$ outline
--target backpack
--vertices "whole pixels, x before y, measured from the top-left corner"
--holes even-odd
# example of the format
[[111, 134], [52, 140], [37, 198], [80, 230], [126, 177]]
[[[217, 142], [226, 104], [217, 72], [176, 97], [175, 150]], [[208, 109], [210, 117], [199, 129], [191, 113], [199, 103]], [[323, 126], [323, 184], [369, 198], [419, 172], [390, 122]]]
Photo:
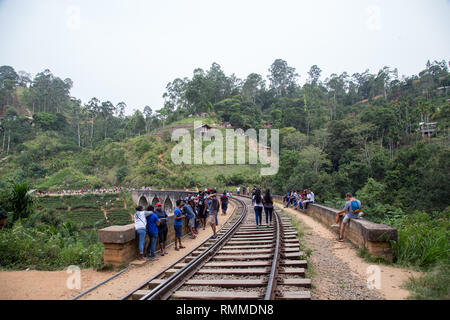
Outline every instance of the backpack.
[[213, 211], [218, 211], [219, 209], [219, 202], [218, 200], [214, 198], [215, 199], [210, 200], [212, 201], [211, 204], [210, 209]]
[[357, 201], [355, 200], [354, 199], [351, 203], [351, 207], [352, 211], [354, 214], [358, 214], [360, 211], [360, 207]]

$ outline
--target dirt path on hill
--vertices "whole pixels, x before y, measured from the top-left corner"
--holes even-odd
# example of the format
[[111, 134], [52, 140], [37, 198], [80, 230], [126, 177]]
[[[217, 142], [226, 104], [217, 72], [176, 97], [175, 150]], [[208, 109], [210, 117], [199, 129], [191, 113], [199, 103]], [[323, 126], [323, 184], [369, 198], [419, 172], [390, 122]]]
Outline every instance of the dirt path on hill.
[[[379, 299], [396, 300], [406, 299], [410, 293], [405, 289], [400, 286], [412, 276], [416, 277], [422, 274], [418, 272], [388, 265], [370, 263], [357, 256], [357, 249], [350, 243], [346, 241], [342, 243], [336, 241], [336, 234], [321, 223], [309, 216], [296, 210], [290, 208], [286, 209], [282, 208], [302, 224], [304, 228], [304, 239], [306, 248], [311, 249], [313, 254], [307, 259], [313, 271], [312, 278], [313, 287], [312, 292], [312, 299], [339, 300]], [[379, 267], [381, 272], [381, 288], [371, 290], [367, 288], [367, 279], [370, 274], [367, 274], [367, 268], [372, 265]], [[283, 205], [276, 204], [280, 209]]]

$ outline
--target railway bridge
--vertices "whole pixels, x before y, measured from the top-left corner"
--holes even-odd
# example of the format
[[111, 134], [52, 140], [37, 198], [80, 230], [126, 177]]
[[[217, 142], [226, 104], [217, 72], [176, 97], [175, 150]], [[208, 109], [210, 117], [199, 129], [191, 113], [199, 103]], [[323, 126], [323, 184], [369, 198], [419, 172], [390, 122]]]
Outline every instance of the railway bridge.
[[144, 207], [145, 208], [150, 205], [155, 207], [157, 202], [161, 202], [163, 205], [163, 209], [168, 213], [173, 213], [174, 208], [176, 208], [176, 200], [180, 199], [184, 199], [191, 191], [171, 190], [136, 190], [131, 192], [131, 197], [133, 202]]
[[[346, 229], [344, 237], [358, 247], [367, 250], [372, 257], [379, 257], [392, 262], [392, 253], [391, 240], [397, 240], [397, 230], [390, 226], [374, 223], [364, 219], [359, 220], [351, 220]], [[123, 226], [112, 226], [98, 231], [98, 237], [100, 242], [104, 243], [105, 249], [104, 257], [106, 262], [120, 265], [120, 264], [132, 259], [136, 256], [137, 248], [135, 244], [135, 235], [134, 224]], [[173, 225], [173, 212], [176, 207], [176, 200], [183, 199], [190, 193], [194, 193], [194, 191], [179, 190], [142, 190], [131, 191], [131, 197], [134, 203], [146, 207], [149, 205], [155, 206], [160, 201], [163, 205], [163, 209], [169, 214], [169, 225]], [[337, 209], [330, 208], [317, 204], [312, 204], [303, 212], [328, 226], [335, 222]], [[169, 228], [168, 242], [174, 240], [174, 232], [172, 228]], [[185, 235], [190, 231], [186, 223], [183, 224], [183, 235]], [[281, 204], [282, 202], [282, 197], [274, 196], [274, 200]]]
[[[172, 298], [181, 299], [264, 299], [268, 300], [279, 299], [310, 299], [310, 292], [301, 288], [311, 288], [311, 280], [305, 278], [307, 265], [305, 253], [301, 251], [297, 229], [292, 225], [289, 217], [279, 208], [282, 202], [281, 197], [273, 197], [278, 204], [274, 212], [274, 222], [263, 227], [255, 227], [251, 200], [247, 196], [233, 197], [234, 208], [229, 217], [217, 232], [217, 238], [205, 240], [180, 259], [126, 293], [121, 299], [159, 300]], [[391, 240], [397, 240], [397, 230], [389, 226], [362, 220], [351, 220], [346, 229], [345, 238], [360, 248], [366, 249], [371, 256], [392, 260]], [[137, 256], [138, 250], [134, 223], [124, 226], [112, 226], [98, 231], [98, 240], [104, 244], [104, 263], [119, 266], [127, 264]], [[181, 199], [194, 192], [184, 190], [135, 190], [130, 193], [134, 203], [145, 206], [162, 202], [166, 211], [170, 212], [168, 225], [173, 225], [173, 210], [176, 200]], [[337, 210], [317, 204], [310, 204], [304, 213], [327, 225], [334, 222]], [[126, 272], [127, 267], [101, 283], [84, 291], [73, 299], [81, 297], [106, 282]], [[169, 227], [168, 242], [174, 242], [174, 229]], [[183, 224], [183, 234], [187, 235], [189, 231], [186, 220]]]

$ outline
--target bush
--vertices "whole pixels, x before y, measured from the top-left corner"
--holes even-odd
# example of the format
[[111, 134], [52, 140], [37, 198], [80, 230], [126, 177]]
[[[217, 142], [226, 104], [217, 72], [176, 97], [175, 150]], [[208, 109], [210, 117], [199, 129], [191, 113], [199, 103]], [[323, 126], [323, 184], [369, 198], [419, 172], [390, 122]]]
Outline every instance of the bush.
[[22, 224], [18, 224], [11, 229], [3, 230], [0, 234], [0, 266], [10, 269], [24, 269], [29, 268], [39, 270], [53, 270], [64, 269], [71, 265], [76, 265], [82, 268], [87, 268], [91, 267], [98, 268], [102, 267], [103, 263], [103, 245], [96, 242], [96, 237], [92, 237], [91, 231], [80, 231], [67, 223], [63, 227], [57, 228], [53, 226], [43, 225], [26, 229]]
[[0, 206], [7, 212], [11, 212], [12, 222], [17, 220], [29, 217], [33, 210], [35, 202], [35, 199], [29, 194], [30, 186], [25, 183], [20, 184], [14, 184], [10, 189], [4, 190], [0, 193]]
[[229, 177], [228, 181], [228, 185], [232, 185], [236, 186], [241, 184], [245, 182], [245, 178], [242, 174], [236, 173]]
[[399, 217], [388, 219], [385, 222], [398, 229], [398, 241], [393, 241], [392, 246], [394, 257], [397, 263], [408, 265], [413, 265], [421, 268], [428, 269], [440, 263], [444, 262], [450, 265], [449, 254], [449, 245], [450, 241], [449, 226], [449, 212], [436, 212], [431, 215], [424, 212], [417, 211], [411, 215], [404, 215]]
[[410, 279], [406, 285], [407, 289], [414, 293], [409, 297], [410, 299], [427, 300], [431, 299], [448, 300], [450, 299], [450, 292], [449, 288], [450, 278], [450, 265], [446, 264], [439, 264], [431, 270], [431, 272], [422, 277], [418, 278], [414, 278]]
[[126, 166], [122, 166], [124, 167], [119, 168], [116, 173], [116, 178], [117, 184], [121, 184], [126, 176], [129, 174], [129, 168]]
[[65, 223], [64, 222], [60, 215], [57, 214], [56, 210], [52, 209], [45, 209], [40, 212], [37, 212], [33, 214], [24, 222], [24, 226], [29, 227], [36, 227], [42, 225], [46, 225], [53, 226], [57, 228], [63, 225]]

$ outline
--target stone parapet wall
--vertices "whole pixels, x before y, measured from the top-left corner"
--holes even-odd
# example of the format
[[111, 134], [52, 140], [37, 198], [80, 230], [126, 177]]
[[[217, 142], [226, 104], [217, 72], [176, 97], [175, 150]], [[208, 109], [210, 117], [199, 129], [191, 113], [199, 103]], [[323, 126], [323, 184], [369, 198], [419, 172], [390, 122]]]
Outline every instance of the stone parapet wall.
[[[397, 241], [397, 230], [394, 228], [387, 225], [374, 223], [363, 218], [361, 219], [352, 219], [345, 228], [344, 237], [360, 248], [365, 249], [369, 252], [370, 256], [374, 258], [382, 258], [391, 262], [393, 258], [392, 253], [391, 241]], [[309, 204], [307, 210], [300, 210], [318, 220], [327, 226], [330, 226], [336, 222], [336, 214], [339, 210], [327, 207], [317, 204]], [[283, 203], [283, 196], [272, 196], [276, 202]], [[339, 227], [331, 228], [337, 235], [339, 234]]]
[[[113, 265], [113, 266], [117, 267], [125, 265], [137, 258], [139, 251], [134, 224], [128, 224], [130, 225], [118, 226], [111, 226], [98, 231], [98, 241], [104, 243], [104, 263]], [[169, 214], [168, 227], [167, 244], [171, 243], [175, 241], [175, 233], [173, 225], [174, 216]], [[183, 220], [182, 236], [183, 236], [189, 233], [189, 227], [186, 219]], [[146, 246], [144, 249], [144, 253], [148, 243], [148, 236], [146, 236]], [[157, 245], [157, 250], [159, 250], [159, 242]]]
[[[389, 226], [372, 222], [363, 218], [361, 219], [351, 219], [345, 228], [344, 237], [360, 248], [365, 249], [368, 251], [371, 257], [375, 258], [379, 257], [391, 262], [393, 258], [392, 255], [391, 241], [397, 241], [397, 230]], [[305, 212], [309, 215], [329, 226], [335, 223], [336, 219], [336, 214], [339, 210], [316, 204], [310, 204]], [[339, 232], [339, 228], [331, 228], [338, 234]]]

